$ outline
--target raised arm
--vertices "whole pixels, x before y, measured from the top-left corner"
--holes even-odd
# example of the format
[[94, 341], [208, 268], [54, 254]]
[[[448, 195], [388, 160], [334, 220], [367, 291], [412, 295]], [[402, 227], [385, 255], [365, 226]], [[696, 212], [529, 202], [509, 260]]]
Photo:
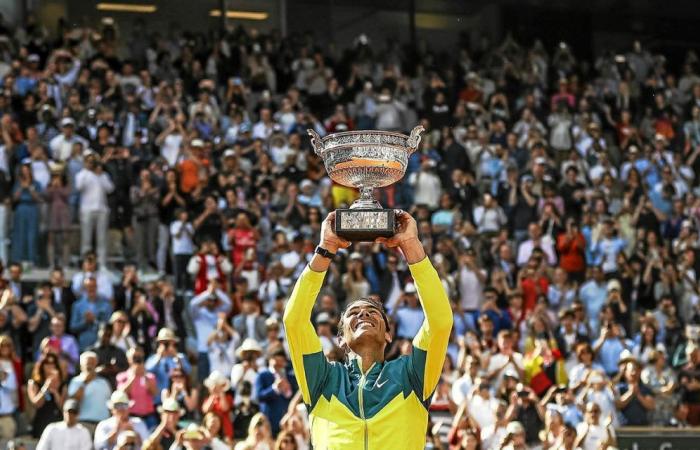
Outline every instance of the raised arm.
[[413, 351], [411, 355], [411, 362], [422, 392], [419, 392], [422, 401], [428, 400], [437, 386], [442, 369], [453, 322], [453, 317], [448, 298], [437, 272], [426, 255], [422, 245], [418, 238], [416, 222], [407, 212], [402, 211], [397, 214], [398, 230], [394, 237], [387, 239], [378, 239], [379, 242], [385, 242], [388, 247], [399, 246], [407, 261], [418, 292], [419, 299], [425, 315], [425, 319], [418, 333], [413, 340]]
[[[328, 370], [328, 363], [323, 352], [320, 340], [317, 335], [311, 321], [311, 313], [327, 270], [330, 264], [330, 259], [315, 254], [311, 261], [297, 281], [285, 309], [283, 319], [293, 367], [305, 403], [313, 407], [320, 396], [321, 392]], [[346, 247], [350, 244], [338, 238], [332, 231], [332, 224], [335, 215], [333, 211], [325, 220], [322, 225], [320, 246], [333, 253], [337, 252], [338, 248]]]

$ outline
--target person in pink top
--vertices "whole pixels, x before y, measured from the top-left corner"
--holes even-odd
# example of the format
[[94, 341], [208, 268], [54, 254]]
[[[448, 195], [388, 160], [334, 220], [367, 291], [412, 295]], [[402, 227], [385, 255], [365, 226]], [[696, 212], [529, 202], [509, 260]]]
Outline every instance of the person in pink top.
[[157, 425], [159, 420], [154, 403], [154, 397], [157, 392], [157, 387], [155, 375], [146, 371], [144, 366], [145, 358], [143, 350], [139, 347], [131, 347], [127, 353], [127, 358], [129, 363], [129, 367], [126, 371], [122, 372], [117, 375], [117, 389], [126, 392], [132, 403], [130, 410], [130, 415], [140, 417], [150, 430]]

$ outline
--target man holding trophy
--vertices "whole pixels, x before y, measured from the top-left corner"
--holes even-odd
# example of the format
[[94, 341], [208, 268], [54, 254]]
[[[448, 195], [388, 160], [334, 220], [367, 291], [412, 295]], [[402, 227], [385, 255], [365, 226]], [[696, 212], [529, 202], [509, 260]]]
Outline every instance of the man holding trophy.
[[[292, 362], [304, 401], [309, 407], [313, 448], [320, 450], [353, 449], [424, 449], [428, 419], [428, 407], [441, 373], [453, 320], [450, 305], [437, 273], [426, 255], [418, 237], [416, 222], [407, 212], [382, 209], [371, 197], [371, 188], [387, 185], [403, 176], [409, 152], [417, 148], [422, 130], [418, 126], [409, 137], [397, 134], [367, 131], [340, 133], [326, 137], [322, 144], [317, 134], [313, 139], [316, 149], [322, 156], [329, 174], [336, 182], [361, 188], [362, 196], [350, 209], [331, 212], [322, 224], [320, 242], [313, 258], [298, 280], [285, 310], [284, 319]], [[385, 347], [391, 342], [388, 319], [381, 303], [365, 298], [353, 299], [342, 314], [340, 326], [342, 345], [348, 353], [349, 361], [345, 364], [327, 361], [310, 319], [312, 310], [327, 270], [338, 249], [348, 247], [351, 240], [369, 240], [384, 244], [388, 248], [399, 248], [408, 262], [425, 315], [425, 321], [413, 341], [412, 354], [387, 362], [384, 358]], [[338, 143], [336, 147], [324, 147], [329, 142]]]

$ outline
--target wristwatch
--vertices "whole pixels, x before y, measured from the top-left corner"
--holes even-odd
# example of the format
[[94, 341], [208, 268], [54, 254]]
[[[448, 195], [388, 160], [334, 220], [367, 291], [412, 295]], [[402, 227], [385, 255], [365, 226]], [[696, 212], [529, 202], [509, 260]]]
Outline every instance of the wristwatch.
[[332, 260], [336, 255], [337, 254], [333, 253], [326, 249], [318, 245], [315, 249], [314, 253], [317, 254], [321, 255], [321, 256]]

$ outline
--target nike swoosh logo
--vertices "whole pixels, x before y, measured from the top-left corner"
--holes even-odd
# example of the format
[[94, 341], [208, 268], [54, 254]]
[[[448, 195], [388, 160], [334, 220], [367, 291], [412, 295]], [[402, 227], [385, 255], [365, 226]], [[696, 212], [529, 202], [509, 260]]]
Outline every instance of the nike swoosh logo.
[[376, 387], [377, 389], [381, 389], [388, 381], [388, 379], [386, 379], [382, 381], [384, 382], [378, 382], [376, 383]]

